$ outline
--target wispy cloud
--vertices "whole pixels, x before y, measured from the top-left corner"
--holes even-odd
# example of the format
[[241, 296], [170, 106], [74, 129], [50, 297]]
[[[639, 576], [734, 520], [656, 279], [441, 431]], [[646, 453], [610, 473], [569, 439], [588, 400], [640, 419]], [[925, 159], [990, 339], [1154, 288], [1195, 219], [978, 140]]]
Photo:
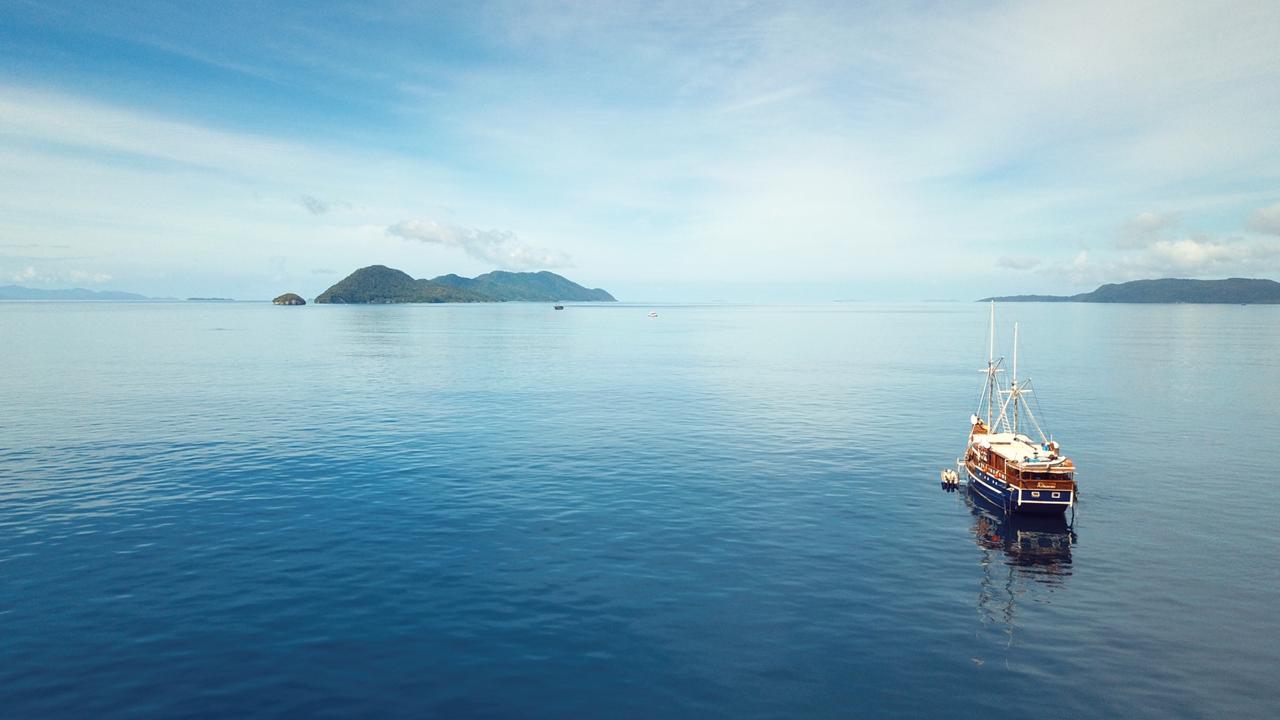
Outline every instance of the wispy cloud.
[[100, 284], [107, 282], [113, 279], [110, 274], [99, 272], [93, 272], [78, 270], [71, 270], [68, 275], [69, 279], [75, 283]]
[[313, 215], [323, 215], [336, 208], [351, 209], [351, 204], [347, 202], [338, 200], [326, 200], [310, 195], [303, 195], [299, 197], [299, 202], [303, 208]]
[[1261, 208], [1254, 212], [1250, 218], [1248, 225], [1249, 229], [1262, 233], [1272, 235], [1280, 235], [1280, 201], [1267, 207]]
[[506, 230], [466, 228], [437, 222], [433, 220], [405, 220], [388, 227], [386, 233], [399, 238], [460, 249], [471, 257], [488, 262], [502, 269], [521, 270], [563, 268], [571, 266], [571, 260], [566, 254], [529, 245], [520, 241], [515, 233]]
[[0, 248], [7, 249], [69, 249], [71, 246], [67, 244], [55, 244], [30, 242], [24, 243], [0, 243]]
[[64, 270], [60, 269], [50, 270], [37, 267], [33, 265], [28, 265], [3, 274], [12, 282], [27, 285], [45, 286], [90, 285], [99, 285], [113, 280], [111, 275], [106, 273], [79, 269]]
[[[302, 284], [308, 267], [346, 268], [375, 261], [412, 265], [456, 249], [492, 267], [557, 267], [573, 257], [585, 276], [637, 293], [675, 278], [692, 287], [771, 285], [784, 275], [864, 288], [880, 278], [896, 297], [916, 296], [943, 272], [972, 288], [1015, 276], [1048, 291], [1066, 290], [1080, 249], [1089, 245], [1079, 276], [1149, 269], [1265, 267], [1266, 248], [1255, 239], [1280, 235], [1280, 210], [1259, 210], [1241, 239], [1241, 219], [1278, 198], [1280, 139], [1277, 127], [1280, 4], [1250, 0], [1218, 5], [1189, 0], [1083, 0], [1077, 3], [919, 4], [678, 2], [561, 4], [553, 0], [531, 13], [504, 3], [464, 4], [449, 10], [377, 3], [326, 14], [269, 4], [199, 11], [89, 11], [29, 3], [33, 70], [23, 87], [0, 86], [0, 242], [62, 241], [105, 259], [101, 268], [134, 285], [134, 277], [173, 278], [200, 271], [239, 283], [245, 266], [279, 255], [307, 258], [290, 273]], [[193, 63], [131, 63], [136, 82], [121, 85], [118, 59], [76, 36], [109, 37], [142, 53], [177, 52]], [[442, 225], [452, 218], [522, 233]], [[197, 62], [205, 67], [175, 83], [172, 75]], [[342, 213], [339, 197], [370, 202]], [[269, 92], [280, 79], [289, 79], [290, 93]], [[222, 293], [268, 295], [271, 287]]]
[[1146, 247], [1159, 240], [1168, 232], [1177, 227], [1179, 223], [1177, 215], [1172, 213], [1143, 212], [1125, 222], [1115, 243], [1116, 247], [1123, 249], [1132, 249]]
[[996, 263], [998, 267], [1016, 270], [1029, 270], [1037, 268], [1043, 263], [1043, 259], [1039, 256], [1029, 255], [1008, 255], [997, 258]]

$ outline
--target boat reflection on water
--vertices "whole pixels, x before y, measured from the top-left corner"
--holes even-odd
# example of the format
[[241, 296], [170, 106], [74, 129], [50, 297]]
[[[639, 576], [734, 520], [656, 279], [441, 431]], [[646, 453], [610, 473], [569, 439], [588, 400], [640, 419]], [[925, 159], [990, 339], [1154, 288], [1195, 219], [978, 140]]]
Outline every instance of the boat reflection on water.
[[1006, 514], [977, 493], [965, 488], [962, 493], [974, 519], [972, 529], [976, 543], [982, 551], [981, 564], [983, 572], [977, 606], [980, 619], [985, 624], [999, 626], [1012, 646], [1015, 639], [1017, 605], [1020, 600], [1034, 602], [1043, 601], [1055, 586], [1061, 586], [1071, 574], [1072, 550], [1078, 537], [1062, 515], [1034, 515]]
[[973, 527], [977, 544], [985, 549], [1002, 551], [1010, 567], [1028, 569], [1025, 574], [1040, 576], [1070, 576], [1072, 548], [1077, 538], [1064, 515], [1040, 516], [1007, 514], [991, 505], [985, 498], [971, 491], [966, 494], [966, 500], [975, 519]]

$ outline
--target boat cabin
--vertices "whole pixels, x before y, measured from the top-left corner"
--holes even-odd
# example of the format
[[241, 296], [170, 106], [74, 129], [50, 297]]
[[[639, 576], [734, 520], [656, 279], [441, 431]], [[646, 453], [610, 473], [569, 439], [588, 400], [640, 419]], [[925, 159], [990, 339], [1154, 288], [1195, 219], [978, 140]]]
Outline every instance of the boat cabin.
[[1013, 485], [1041, 489], [1071, 489], [1075, 466], [1070, 459], [1061, 455], [1056, 442], [1037, 443], [1025, 435], [1010, 433], [987, 433], [983, 424], [979, 423], [974, 426], [973, 443], [970, 449], [972, 459], [977, 460], [996, 476]]

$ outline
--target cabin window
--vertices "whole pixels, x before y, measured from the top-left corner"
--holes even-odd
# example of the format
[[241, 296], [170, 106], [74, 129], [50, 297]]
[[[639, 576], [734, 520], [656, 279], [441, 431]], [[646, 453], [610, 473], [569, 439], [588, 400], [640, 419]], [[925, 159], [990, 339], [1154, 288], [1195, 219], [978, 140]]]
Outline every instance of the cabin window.
[[1033, 491], [1032, 490], [1031, 495], [1034, 499], [1040, 497], [1040, 493], [1037, 491]]
[[1060, 498], [1061, 494], [1060, 492], [1053, 492], [1051, 496], [1051, 497], [1055, 499]]

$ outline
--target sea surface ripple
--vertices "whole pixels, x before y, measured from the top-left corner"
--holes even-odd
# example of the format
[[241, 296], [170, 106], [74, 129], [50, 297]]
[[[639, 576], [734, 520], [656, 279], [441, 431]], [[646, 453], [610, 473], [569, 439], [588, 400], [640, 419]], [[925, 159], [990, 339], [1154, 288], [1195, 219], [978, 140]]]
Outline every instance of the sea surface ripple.
[[1273, 513], [1280, 500], [1272, 455], [1280, 426], [1280, 307], [1013, 305], [1001, 307], [1001, 328], [1022, 321], [1020, 371], [1035, 378], [1043, 421], [1080, 465], [1081, 505], [1074, 526], [1005, 522], [936, 482], [962, 449], [985, 358], [985, 308], [971, 303], [688, 306], [574, 305], [559, 313], [542, 304], [280, 308], [264, 304], [0, 303], [0, 716], [19, 717], [237, 716], [769, 718], [878, 715], [976, 717], [1035, 709], [1037, 717], [1278, 717], [1280, 542]]

